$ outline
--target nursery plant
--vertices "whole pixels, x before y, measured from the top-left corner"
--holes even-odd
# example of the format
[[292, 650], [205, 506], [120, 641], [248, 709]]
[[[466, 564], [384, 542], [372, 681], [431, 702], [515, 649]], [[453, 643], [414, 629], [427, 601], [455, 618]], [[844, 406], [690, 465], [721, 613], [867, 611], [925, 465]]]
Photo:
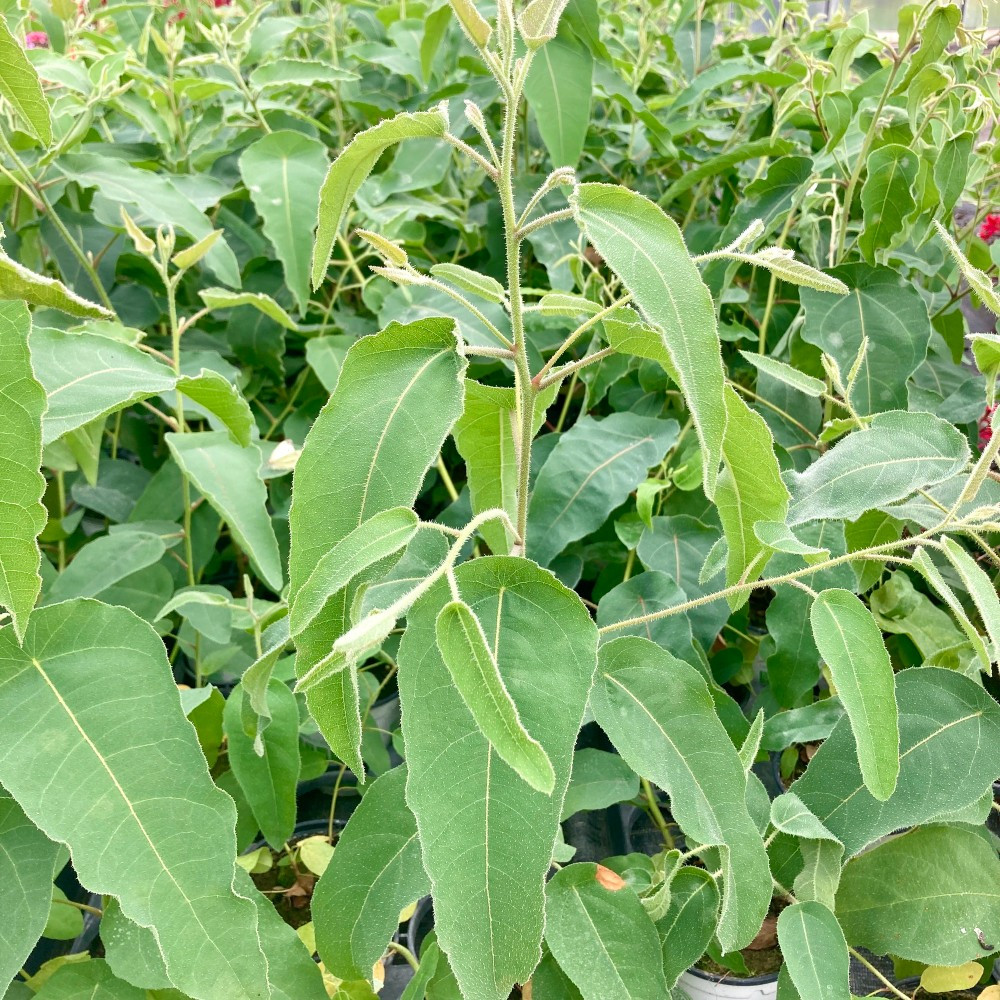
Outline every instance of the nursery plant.
[[[988, 34], [966, 27], [956, 4], [905, 5], [894, 38], [871, 32], [865, 16], [812, 21], [800, 4], [760, 5], [614, 4], [566, 0], [396, 5], [110, 3], [0, 6], [0, 150], [5, 251], [0, 256], [0, 891], [0, 981], [8, 996], [231, 999], [387, 996], [389, 970], [409, 969], [405, 1000], [642, 1000], [707, 995], [764, 971], [771, 997], [838, 1000], [875, 988], [904, 998], [906, 976], [942, 994], [985, 981], [1000, 945], [1000, 856], [987, 826], [1000, 767], [997, 414], [995, 153], [981, 131], [998, 113]], [[568, 820], [608, 812], [646, 818], [654, 843], [596, 855]], [[38, 940], [72, 939], [99, 918], [98, 945], [41, 963]], [[399, 933], [422, 898], [422, 935]]]

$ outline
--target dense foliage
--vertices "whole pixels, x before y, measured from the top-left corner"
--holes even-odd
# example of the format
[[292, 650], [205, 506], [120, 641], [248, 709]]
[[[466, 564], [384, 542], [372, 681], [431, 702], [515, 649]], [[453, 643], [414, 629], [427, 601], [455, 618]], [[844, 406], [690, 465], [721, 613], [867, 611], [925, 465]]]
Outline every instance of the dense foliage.
[[370, 1000], [410, 975], [405, 1000], [658, 1000], [765, 973], [783, 1000], [839, 1000], [877, 988], [908, 997], [907, 975], [940, 993], [985, 981], [1000, 945], [1000, 879], [991, 785], [1000, 775], [998, 410], [996, 151], [989, 134], [1000, 105], [991, 39], [940, 0], [904, 6], [892, 36], [871, 31], [866, 15], [811, 20], [805, 5], [590, 0], [335, 2], [0, 0], [0, 901], [0, 983], [9, 998]]

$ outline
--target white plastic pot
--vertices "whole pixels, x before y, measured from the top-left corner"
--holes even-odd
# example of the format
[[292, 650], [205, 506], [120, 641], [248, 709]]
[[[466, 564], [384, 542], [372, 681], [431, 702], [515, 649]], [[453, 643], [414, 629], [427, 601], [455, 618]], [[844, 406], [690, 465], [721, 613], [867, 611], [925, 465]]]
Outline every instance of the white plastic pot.
[[731, 978], [721, 979], [697, 969], [692, 968], [680, 976], [677, 985], [693, 1000], [776, 1000], [778, 975], [776, 974], [745, 979]]

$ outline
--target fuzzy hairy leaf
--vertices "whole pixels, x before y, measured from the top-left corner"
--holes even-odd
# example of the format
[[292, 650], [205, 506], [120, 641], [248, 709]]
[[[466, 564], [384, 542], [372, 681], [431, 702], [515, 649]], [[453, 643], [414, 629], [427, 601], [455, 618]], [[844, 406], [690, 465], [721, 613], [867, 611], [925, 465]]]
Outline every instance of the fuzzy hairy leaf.
[[644, 197], [614, 184], [581, 184], [572, 198], [577, 220], [592, 245], [622, 281], [646, 319], [658, 329], [693, 418], [702, 447], [704, 489], [710, 498], [714, 496], [726, 423], [726, 409], [723, 392], [725, 380], [715, 309], [710, 294], [688, 252], [678, 226], [662, 209]]
[[756, 368], [761, 372], [771, 376], [812, 397], [819, 397], [826, 389], [825, 383], [821, 380], [800, 371], [790, 365], [776, 359], [749, 351], [741, 350], [740, 354]]
[[[505, 685], [526, 728], [543, 747], [556, 774], [551, 796], [531, 789], [492, 749], [456, 690], [437, 649], [435, 622], [450, 595], [444, 580], [413, 606], [399, 652], [399, 680], [408, 776], [406, 797], [417, 821], [425, 868], [432, 882], [438, 937], [465, 995], [482, 1000], [505, 1000], [514, 982], [525, 982], [540, 958], [544, 902], [543, 885], [556, 842], [559, 818], [572, 764], [572, 754], [596, 661], [597, 629], [578, 597], [528, 560], [491, 556], [463, 564], [455, 570], [460, 594], [482, 623]], [[490, 945], [502, 941], [502, 949]]]
[[591, 694], [591, 707], [596, 718], [631, 768], [669, 793], [672, 814], [685, 833], [701, 845], [720, 847], [725, 892], [717, 933], [725, 952], [744, 947], [759, 930], [771, 897], [771, 881], [764, 845], [746, 807], [747, 778], [736, 750], [720, 722], [707, 683], [695, 669], [646, 639], [626, 636], [601, 646], [597, 682]]
[[852, 994], [849, 983], [849, 955], [844, 935], [833, 912], [821, 903], [813, 901], [795, 903], [781, 912], [777, 925], [778, 938], [785, 964], [801, 1000], [850, 1000]]
[[671, 884], [670, 904], [667, 913], [655, 923], [661, 944], [663, 970], [668, 988], [673, 988], [680, 975], [703, 955], [715, 932], [720, 900], [715, 880], [702, 868], [682, 867], [675, 876]]
[[392, 146], [408, 138], [443, 136], [448, 128], [447, 104], [443, 104], [432, 111], [399, 114], [357, 134], [342, 151], [330, 167], [320, 190], [316, 240], [312, 256], [312, 284], [315, 289], [322, 283], [331, 257], [333, 248], [349, 204], [383, 152]]
[[[0, 248], [0, 300], [22, 300], [34, 306], [50, 307], [77, 317], [95, 319], [113, 319], [111, 311], [80, 296], [56, 279], [34, 273], [12, 259]], [[3, 44], [3, 20], [0, 16], [0, 49]]]
[[0, 95], [11, 107], [19, 119], [45, 147], [52, 143], [51, 114], [36, 71], [26, 56], [22, 45], [11, 33], [5, 18], [0, 14]]
[[28, 346], [31, 318], [24, 303], [0, 303], [0, 482], [4, 483], [0, 506], [0, 604], [10, 612], [18, 638], [23, 638], [30, 614], [41, 588], [40, 559], [37, 537], [45, 527], [47, 512], [41, 501], [45, 490], [45, 480], [40, 471], [42, 456], [42, 421], [46, 406], [45, 391], [35, 378]]
[[428, 892], [430, 885], [421, 862], [416, 823], [405, 802], [406, 768], [397, 767], [376, 778], [340, 835], [332, 859], [316, 887], [311, 905], [316, 927], [318, 952], [327, 968], [341, 978], [349, 980], [369, 978], [373, 963], [381, 957], [399, 921], [399, 913], [405, 906]]
[[254, 292], [235, 292], [220, 288], [199, 289], [199, 295], [209, 309], [220, 309], [237, 308], [241, 306], [250, 306], [277, 322], [286, 329], [292, 330], [296, 329], [296, 324], [280, 305], [266, 294]]
[[[8, 628], [0, 631], [0, 779], [46, 836], [69, 845], [79, 878], [93, 891], [116, 895], [127, 917], [155, 931], [172, 983], [195, 1000], [264, 1000], [269, 996], [266, 962], [259, 943], [255, 904], [235, 890], [235, 811], [231, 800], [214, 786], [192, 727], [184, 717], [162, 641], [152, 628], [127, 610], [84, 600], [75, 600], [36, 611], [21, 649]], [[157, 746], [162, 766], [150, 767], [149, 746]], [[98, 829], [89, 818], [99, 809], [106, 822]], [[107, 685], [109, 667], [115, 683]]]

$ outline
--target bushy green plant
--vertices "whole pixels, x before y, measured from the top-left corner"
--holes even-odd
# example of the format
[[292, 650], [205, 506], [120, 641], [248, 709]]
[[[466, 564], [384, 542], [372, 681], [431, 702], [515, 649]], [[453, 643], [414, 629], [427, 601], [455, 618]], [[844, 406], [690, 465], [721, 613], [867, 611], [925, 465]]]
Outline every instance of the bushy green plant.
[[[416, 966], [406, 999], [652, 1000], [675, 994], [692, 964], [746, 976], [746, 946], [771, 937], [782, 953], [777, 989], [788, 1000], [849, 1000], [851, 966], [885, 954], [944, 990], [977, 982], [1000, 943], [1000, 858], [986, 828], [1000, 756], [998, 557], [997, 337], [966, 299], [999, 313], [988, 219], [996, 169], [990, 144], [976, 137], [997, 109], [991, 50], [953, 4], [906, 5], [892, 41], [869, 31], [866, 18], [812, 23], [800, 4], [724, 17], [719, 6], [453, 1], [449, 4], [221, 6], [51, 5], [0, 23], [5, 252], [0, 257], [0, 605], [0, 867], [9, 933], [0, 934], [0, 979], [14, 996], [371, 998], [390, 953]], [[579, 860], [571, 818], [626, 803], [655, 832], [652, 852]], [[38, 936], [65, 937], [66, 910], [99, 915], [104, 958], [23, 968]], [[300, 840], [302, 781], [333, 777], [326, 833]], [[392, 938], [409, 903], [430, 894], [435, 928], [417, 955]], [[100, 906], [59, 897], [68, 848], [75, 873]], [[337, 802], [350, 775], [361, 803], [342, 827]], [[401, 724], [375, 707], [398, 684]], [[297, 933], [283, 917], [299, 900], [311, 906]], [[24, 50], [35, 17], [46, 44]]]

